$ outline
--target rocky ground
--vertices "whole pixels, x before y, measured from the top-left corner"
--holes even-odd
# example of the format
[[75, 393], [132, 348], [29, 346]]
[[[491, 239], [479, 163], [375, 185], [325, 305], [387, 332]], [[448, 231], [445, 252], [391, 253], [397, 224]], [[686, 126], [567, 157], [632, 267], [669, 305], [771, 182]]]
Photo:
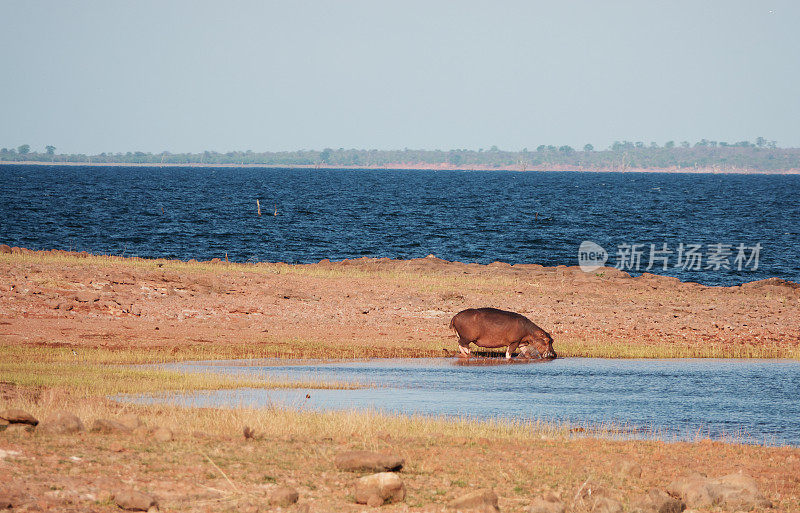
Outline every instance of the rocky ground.
[[0, 411], [0, 417], [15, 421], [0, 433], [0, 507], [11, 507], [16, 511], [109, 511], [128, 510], [195, 511], [273, 511], [316, 512], [359, 511], [379, 507], [385, 511], [576, 512], [617, 513], [625, 512], [658, 513], [688, 511], [800, 511], [800, 449], [739, 446], [707, 441], [698, 443], [618, 442], [589, 439], [504, 439], [407, 435], [397, 432], [329, 432], [306, 438], [287, 432], [276, 436], [242, 425], [238, 434], [188, 430], [186, 425], [165, 426], [156, 416], [142, 419], [134, 413], [115, 413], [111, 407], [102, 418], [80, 418], [68, 412], [51, 412], [40, 422], [26, 411]]
[[366, 259], [298, 266], [279, 264], [205, 264], [99, 257], [78, 258], [47, 252], [28, 254], [21, 252], [0, 255], [0, 342], [7, 344], [64, 344], [88, 347], [168, 348], [177, 353], [189, 346], [224, 347], [244, 345], [280, 356], [365, 356], [429, 356], [456, 349], [455, 337], [447, 326], [452, 315], [467, 307], [493, 306], [523, 313], [553, 335], [556, 350], [565, 348], [573, 353], [615, 356], [615, 347], [639, 347], [643, 356], [652, 356], [687, 355], [710, 348], [725, 356], [744, 356], [766, 350], [768, 355], [795, 354], [800, 346], [800, 285], [773, 279], [732, 287], [709, 287], [652, 275], [633, 278], [619, 270], [607, 268], [588, 274], [575, 267], [546, 268], [537, 265], [461, 264], [430, 258], [403, 261]]

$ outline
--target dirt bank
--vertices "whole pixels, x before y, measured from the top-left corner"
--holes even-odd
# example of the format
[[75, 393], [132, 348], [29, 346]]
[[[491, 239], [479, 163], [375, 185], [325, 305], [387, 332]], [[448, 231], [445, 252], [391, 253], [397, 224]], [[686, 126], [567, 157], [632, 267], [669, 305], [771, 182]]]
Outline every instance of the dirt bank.
[[709, 287], [648, 274], [635, 278], [611, 267], [587, 274], [575, 267], [548, 268], [536, 265], [466, 264], [429, 258], [411, 260], [363, 259], [307, 265], [202, 263], [79, 255], [60, 252], [18, 252], [0, 254], [0, 343], [169, 349], [179, 356], [183, 348], [200, 346], [282, 356], [439, 356], [457, 347], [447, 323], [456, 312], [468, 307], [493, 306], [523, 313], [552, 334], [561, 355], [632, 356], [797, 356], [800, 345], [800, 287], [775, 278], [734, 287]]
[[[279, 511], [271, 502], [278, 487], [289, 487], [298, 492], [299, 502], [282, 510], [300, 513], [323, 513], [337, 511], [366, 511], [354, 502], [354, 482], [370, 471], [350, 472], [336, 466], [336, 456], [351, 450], [379, 451], [405, 460], [399, 475], [407, 491], [402, 503], [382, 506], [381, 511], [455, 512], [445, 507], [452, 501], [477, 490], [494, 489], [502, 512], [524, 512], [538, 498], [551, 496], [575, 513], [680, 511], [676, 509], [634, 509], [638, 500], [651, 489], [670, 490], [672, 481], [696, 471], [714, 477], [743, 473], [752, 476], [757, 495], [737, 494], [715, 506], [702, 506], [703, 493], [695, 493], [687, 503], [693, 512], [749, 512], [758, 496], [756, 511], [797, 512], [800, 508], [800, 449], [747, 446], [699, 440], [695, 443], [669, 443], [649, 441], [619, 441], [585, 438], [580, 434], [542, 432], [460, 422], [405, 420], [368, 414], [337, 413], [319, 414], [275, 410], [249, 411], [183, 410], [160, 406], [133, 408], [98, 399], [76, 403], [67, 395], [46, 390], [22, 399], [17, 390], [7, 388], [0, 398], [0, 416], [7, 405], [25, 408], [43, 423], [32, 429], [20, 424], [0, 432], [0, 506], [5, 499], [19, 511], [118, 511], [118, 494], [133, 490], [158, 501], [161, 511], [234, 512]], [[80, 419], [85, 429], [72, 433], [54, 433], [48, 418], [54, 410], [68, 410]], [[774, 508], [763, 507], [764, 499]], [[243, 427], [250, 428], [247, 439]]]

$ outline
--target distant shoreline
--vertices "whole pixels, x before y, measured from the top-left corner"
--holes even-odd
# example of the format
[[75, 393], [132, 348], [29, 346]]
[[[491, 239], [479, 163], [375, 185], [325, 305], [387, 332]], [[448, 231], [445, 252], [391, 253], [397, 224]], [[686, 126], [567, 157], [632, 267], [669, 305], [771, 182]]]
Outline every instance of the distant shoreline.
[[580, 166], [561, 165], [547, 166], [532, 166], [522, 167], [518, 165], [512, 166], [458, 166], [447, 164], [438, 165], [401, 163], [378, 166], [342, 166], [296, 165], [247, 164], [164, 163], [133, 163], [111, 162], [94, 163], [80, 162], [13, 161], [0, 161], [0, 165], [62, 166], [111, 167], [174, 168], [188, 168], [192, 167], [211, 168], [293, 169], [346, 170], [385, 170], [389, 171], [412, 170], [451, 171], [503, 171], [526, 172], [559, 172], [616, 173], [664, 173], [687, 174], [727, 174], [750, 175], [800, 175], [800, 169], [758, 171], [751, 169], [708, 167], [682, 168], [588, 168]]

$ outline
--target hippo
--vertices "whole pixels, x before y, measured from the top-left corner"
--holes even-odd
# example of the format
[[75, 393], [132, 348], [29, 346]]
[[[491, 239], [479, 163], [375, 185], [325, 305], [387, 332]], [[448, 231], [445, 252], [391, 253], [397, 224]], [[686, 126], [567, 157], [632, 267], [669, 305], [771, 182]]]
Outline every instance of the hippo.
[[552, 345], [553, 341], [550, 335], [521, 314], [494, 308], [472, 308], [461, 311], [453, 317], [450, 323], [450, 328], [455, 330], [459, 337], [460, 356], [471, 356], [469, 347], [470, 343], [475, 343], [478, 347], [493, 348], [508, 346], [505, 357], [510, 360], [515, 350], [519, 347], [522, 355], [530, 358], [530, 348], [531, 344], [538, 352], [540, 358], [553, 359], [557, 357]]

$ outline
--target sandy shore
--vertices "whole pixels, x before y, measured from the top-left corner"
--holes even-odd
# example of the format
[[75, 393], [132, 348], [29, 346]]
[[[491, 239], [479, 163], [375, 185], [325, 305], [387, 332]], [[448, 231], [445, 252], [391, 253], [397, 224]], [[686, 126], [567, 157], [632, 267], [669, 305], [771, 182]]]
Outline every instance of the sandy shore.
[[456, 349], [456, 339], [447, 326], [452, 315], [467, 307], [493, 306], [522, 313], [553, 335], [556, 350], [563, 356], [725, 356], [798, 357], [800, 345], [800, 286], [776, 278], [732, 287], [709, 287], [648, 274], [635, 278], [611, 267], [586, 274], [576, 267], [548, 268], [536, 265], [464, 264], [429, 258], [404, 261], [365, 259], [307, 265], [202, 263], [97, 257], [55, 252], [0, 253], [0, 343], [121, 348], [164, 348], [179, 356], [187, 347], [240, 350], [265, 356], [439, 356]]

